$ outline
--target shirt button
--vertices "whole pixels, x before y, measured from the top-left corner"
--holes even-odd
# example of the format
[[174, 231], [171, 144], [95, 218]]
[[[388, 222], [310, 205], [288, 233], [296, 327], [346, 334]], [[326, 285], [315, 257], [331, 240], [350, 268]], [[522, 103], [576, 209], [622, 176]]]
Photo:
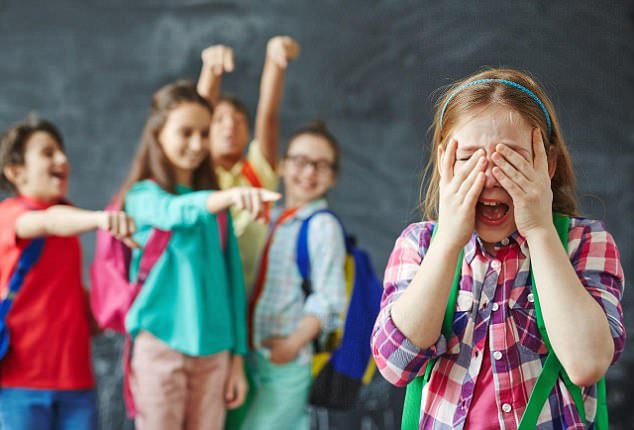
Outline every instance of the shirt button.
[[533, 303], [534, 301], [534, 297], [533, 293], [529, 293], [531, 294], [528, 294], [527, 298], [528, 302]]
[[496, 311], [500, 308], [499, 307], [498, 303], [494, 302], [492, 306], [492, 311]]
[[500, 360], [502, 357], [502, 352], [498, 351], [495, 351], [493, 354], [493, 358], [496, 360]]
[[509, 244], [509, 240], [508, 238], [504, 238], [501, 242], [502, 245], [505, 246]]
[[498, 270], [500, 268], [501, 264], [499, 260], [493, 260], [491, 264], [491, 267], [496, 270]]
[[512, 406], [508, 403], [504, 403], [502, 406], [502, 410], [506, 413], [507, 413], [511, 412], [512, 408]]

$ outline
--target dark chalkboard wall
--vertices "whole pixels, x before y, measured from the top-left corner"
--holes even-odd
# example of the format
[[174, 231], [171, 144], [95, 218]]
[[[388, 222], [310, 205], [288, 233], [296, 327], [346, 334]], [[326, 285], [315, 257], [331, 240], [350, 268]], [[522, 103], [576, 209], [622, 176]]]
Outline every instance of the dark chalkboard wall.
[[[431, 121], [434, 90], [485, 65], [505, 65], [530, 70], [544, 83], [558, 110], [577, 172], [580, 196], [585, 215], [604, 219], [620, 247], [623, 267], [629, 280], [634, 276], [634, 107], [634, 2], [600, 2], [585, 0], [504, 2], [492, 1], [408, 1], [324, 0], [316, 1], [92, 0], [58, 1], [0, 0], [0, 126], [4, 128], [34, 110], [60, 124], [73, 168], [70, 198], [82, 207], [101, 209], [123, 179], [143, 125], [150, 97], [156, 88], [177, 78], [196, 79], [200, 65], [199, 51], [213, 43], [225, 43], [236, 50], [236, 72], [224, 80], [225, 88], [240, 97], [254, 110], [266, 42], [274, 34], [290, 34], [302, 44], [302, 55], [289, 69], [282, 113], [284, 137], [298, 124], [317, 118], [326, 120], [343, 145], [343, 172], [337, 188], [330, 197], [333, 206], [371, 252], [378, 271], [382, 271], [396, 236], [408, 223], [417, 220], [420, 173], [426, 161], [427, 128]], [[313, 412], [315, 429], [398, 429], [402, 393], [378, 378], [363, 392], [361, 404], [351, 413]], [[94, 340], [103, 429], [130, 429], [120, 398], [119, 340], [109, 335]], [[634, 349], [630, 346], [618, 364], [607, 373], [612, 429], [634, 429], [631, 401], [634, 397]], [[626, 289], [624, 307], [628, 330], [634, 333], [634, 291]], [[92, 256], [93, 236], [84, 237], [86, 263]]]

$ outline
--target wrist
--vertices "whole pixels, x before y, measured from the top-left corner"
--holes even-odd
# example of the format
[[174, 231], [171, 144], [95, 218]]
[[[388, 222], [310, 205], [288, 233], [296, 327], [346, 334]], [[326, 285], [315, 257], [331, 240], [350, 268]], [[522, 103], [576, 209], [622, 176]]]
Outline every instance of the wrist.
[[540, 227], [536, 227], [531, 229], [526, 232], [525, 236], [529, 245], [541, 242], [542, 241], [549, 240], [553, 238], [557, 238], [558, 235], [555, 226], [551, 223], [547, 223], [549, 224]]
[[432, 247], [445, 258], [457, 257], [468, 241], [468, 239], [464, 241], [460, 240], [456, 240], [456, 238], [449, 237], [445, 237], [441, 232], [441, 230], [438, 230], [437, 234], [431, 242], [430, 247]]
[[96, 214], [97, 228], [105, 230], [108, 230], [110, 226], [109, 223], [109, 213], [106, 211], [96, 211], [95, 216]]
[[242, 367], [244, 363], [244, 357], [240, 355], [234, 354], [232, 357], [232, 366], [237, 367]]
[[306, 342], [302, 339], [295, 333], [291, 335], [290, 335], [287, 340], [288, 344], [293, 352], [296, 354], [300, 351]]

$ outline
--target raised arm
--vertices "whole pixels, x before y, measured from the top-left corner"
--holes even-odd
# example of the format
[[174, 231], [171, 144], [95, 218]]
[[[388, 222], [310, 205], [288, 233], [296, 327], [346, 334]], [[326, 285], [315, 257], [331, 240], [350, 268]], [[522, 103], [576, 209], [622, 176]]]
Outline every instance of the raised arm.
[[116, 237], [131, 247], [139, 247], [130, 237], [136, 230], [134, 220], [124, 212], [89, 211], [65, 205], [56, 205], [44, 210], [30, 211], [23, 214], [16, 220], [16, 233], [19, 238], [28, 239], [44, 236], [73, 236], [101, 228], [109, 231]]
[[277, 154], [279, 131], [279, 110], [282, 97], [285, 73], [289, 61], [297, 58], [300, 52], [300, 46], [295, 40], [288, 36], [276, 36], [269, 40], [267, 47], [266, 57], [261, 79], [255, 126], [255, 136], [261, 147], [263, 153], [271, 166], [275, 167], [277, 160]]
[[229, 47], [222, 45], [214, 45], [203, 50], [201, 55], [202, 59], [202, 66], [201, 71], [197, 85], [197, 90], [199, 94], [210, 102], [214, 107], [217, 103], [220, 95], [220, 90], [222, 75], [226, 72], [232, 72], [234, 68], [233, 54], [233, 50]]

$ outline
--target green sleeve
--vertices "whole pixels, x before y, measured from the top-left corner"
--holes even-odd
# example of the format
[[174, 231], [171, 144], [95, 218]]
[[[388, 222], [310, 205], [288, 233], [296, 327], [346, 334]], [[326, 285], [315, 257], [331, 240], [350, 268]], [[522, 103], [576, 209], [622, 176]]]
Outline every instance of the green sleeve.
[[233, 326], [235, 341], [233, 353], [239, 355], [246, 355], [248, 351], [247, 342], [247, 312], [246, 291], [237, 238], [234, 232], [231, 214], [227, 210], [227, 242], [225, 254], [229, 285], [228, 285], [230, 296], [234, 326]]
[[136, 183], [125, 196], [125, 209], [134, 219], [137, 225], [148, 225], [165, 230], [171, 230], [175, 228], [193, 226], [204, 216], [208, 216], [207, 201], [213, 191], [196, 191], [180, 195], [173, 194], [164, 190], [157, 184], [149, 180]]

